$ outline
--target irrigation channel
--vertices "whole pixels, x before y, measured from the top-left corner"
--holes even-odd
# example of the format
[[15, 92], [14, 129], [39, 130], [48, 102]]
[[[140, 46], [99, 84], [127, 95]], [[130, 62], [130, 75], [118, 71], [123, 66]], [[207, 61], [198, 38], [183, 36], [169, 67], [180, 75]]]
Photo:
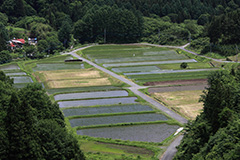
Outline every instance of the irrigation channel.
[[[145, 86], [140, 86], [131, 81], [112, 72], [80, 56], [75, 53], [76, 52], [90, 47], [94, 45], [91, 45], [86, 47], [80, 48], [68, 53], [62, 53], [65, 54], [70, 54], [75, 57], [84, 61], [98, 69], [118, 79], [131, 86], [131, 87], [128, 88], [135, 94], [139, 96], [151, 104], [155, 106], [155, 107], [169, 115], [171, 117], [184, 124], [187, 123], [187, 120], [174, 112], [166, 107], [162, 105], [153, 99], [143, 93], [138, 90], [141, 89], [148, 88]], [[160, 159], [163, 160], [171, 160], [175, 154], [176, 152], [176, 146], [179, 145], [180, 142], [182, 138], [182, 135], [179, 139], [179, 137], [175, 140], [172, 143], [164, 154]], [[168, 46], [166, 47], [174, 48], [176, 47]]]

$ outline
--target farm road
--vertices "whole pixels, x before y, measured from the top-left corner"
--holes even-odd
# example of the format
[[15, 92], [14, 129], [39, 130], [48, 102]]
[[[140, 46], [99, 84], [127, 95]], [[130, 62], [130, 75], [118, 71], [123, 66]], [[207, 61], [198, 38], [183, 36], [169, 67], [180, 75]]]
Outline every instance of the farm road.
[[[126, 83], [131, 86], [130, 89], [134, 93], [150, 103], [167, 114], [171, 117], [175, 119], [181, 123], [187, 123], [187, 120], [169, 109], [159, 103], [153, 99], [151, 98], [139, 91], [139, 89], [147, 88], [148, 87], [143, 87], [136, 84], [131, 81], [127, 80], [127, 79], [120, 76], [102, 67], [101, 67], [94, 63], [86, 59], [81, 57], [74, 52], [85, 49], [92, 46], [88, 46], [86, 47], [80, 48], [71, 52], [67, 53], [77, 58], [82, 60], [99, 69], [106, 73], [107, 73], [116, 78]], [[182, 136], [180, 136], [175, 140], [173, 141], [166, 151], [161, 159], [162, 160], [170, 160], [173, 158], [177, 151], [176, 146], [178, 146], [182, 138]]]
[[[86, 59], [81, 57], [75, 53], [71, 52], [70, 53], [71, 55], [79, 59], [81, 59], [86, 62], [98, 69], [101, 70], [106, 73], [118, 79], [131, 86], [129, 89], [137, 95], [139, 96], [148, 102], [153, 105], [157, 108], [161, 110], [167, 114], [171, 117], [175, 119], [181, 123], [187, 123], [187, 120], [169, 109], [159, 103], [153, 99], [139, 91], [138, 91], [139, 89], [148, 88], [144, 86], [140, 86], [129, 80], [110, 71]], [[79, 50], [81, 50], [80, 48]]]

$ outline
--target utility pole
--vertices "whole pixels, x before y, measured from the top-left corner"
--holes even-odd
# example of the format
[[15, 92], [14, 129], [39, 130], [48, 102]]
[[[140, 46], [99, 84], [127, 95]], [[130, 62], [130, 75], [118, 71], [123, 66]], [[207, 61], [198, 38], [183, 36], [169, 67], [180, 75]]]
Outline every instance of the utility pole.
[[104, 28], [104, 44], [106, 44], [106, 28]]

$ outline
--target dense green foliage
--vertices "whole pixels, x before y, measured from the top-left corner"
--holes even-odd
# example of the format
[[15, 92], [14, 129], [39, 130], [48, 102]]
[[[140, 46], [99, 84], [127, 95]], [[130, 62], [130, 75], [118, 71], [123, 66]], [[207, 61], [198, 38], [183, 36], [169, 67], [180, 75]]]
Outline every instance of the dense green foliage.
[[[22, 30], [10, 28], [8, 32], [10, 38], [18, 38], [37, 37], [39, 42], [37, 46], [34, 50], [32, 48], [28, 49], [29, 45], [23, 46], [29, 51], [26, 55], [32, 58], [42, 58], [46, 54], [52, 54], [69, 47], [73, 47], [77, 42], [84, 43], [121, 43], [138, 42], [142, 41], [152, 43], [178, 45], [182, 45], [192, 40], [194, 44], [201, 42], [202, 39], [209, 36], [214, 45], [207, 41], [203, 42], [201, 47], [202, 53], [206, 53], [210, 51], [216, 51], [223, 55], [229, 55], [236, 54], [236, 46], [233, 42], [238, 44], [238, 34], [234, 35], [235, 31], [238, 31], [239, 25], [235, 22], [239, 19], [238, 12], [230, 13], [238, 8], [240, 4], [240, 0], [229, 0], [225, 1], [215, 0], [160, 0], [97, 0], [67, 0], [61, 1], [51, 0], [20, 0], [16, 1], [12, 0], [2, 0], [0, 3], [0, 22], [6, 27], [9, 23], [13, 26], [22, 28]], [[6, 48], [6, 39], [0, 38], [0, 51]], [[26, 52], [17, 50], [16, 53], [23, 54]], [[221, 42], [221, 48], [214, 41]], [[221, 16], [217, 19], [213, 16]], [[225, 42], [231, 46], [226, 46]], [[216, 27], [218, 31], [215, 32]], [[195, 47], [196, 45], [190, 46]]]
[[45, 91], [39, 84], [32, 84], [22, 89], [18, 90], [12, 87], [13, 81], [1, 71], [0, 74], [0, 129], [0, 160], [11, 159], [28, 160], [33, 159], [84, 159], [84, 156], [76, 139], [66, 130], [63, 116], [57, 104], [51, 102]]
[[239, 144], [240, 132], [240, 123], [239, 119], [240, 107], [239, 108], [240, 87], [239, 83], [240, 71], [239, 69], [233, 69], [230, 71], [220, 71], [213, 73], [209, 76], [208, 82], [209, 86], [202, 97], [202, 100], [204, 104], [204, 109], [200, 116], [198, 116], [196, 120], [188, 124], [184, 137], [182, 142], [178, 148], [178, 152], [175, 159], [185, 159], [183, 160], [194, 159], [198, 160], [205, 159], [227, 159], [236, 160], [240, 158], [239, 150], [240, 142]]

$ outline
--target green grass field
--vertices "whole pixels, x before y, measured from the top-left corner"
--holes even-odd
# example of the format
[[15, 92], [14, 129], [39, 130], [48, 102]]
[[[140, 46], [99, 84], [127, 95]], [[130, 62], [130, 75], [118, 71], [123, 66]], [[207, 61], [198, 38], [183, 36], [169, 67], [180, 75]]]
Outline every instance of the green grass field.
[[93, 61], [95, 60], [98, 63], [116, 63], [123, 62], [144, 61], [154, 61], [158, 60], [177, 59], [188, 59], [187, 57], [182, 54], [179, 54], [173, 50], [170, 50], [166, 48], [162, 48], [141, 46], [136, 46], [130, 45], [132, 46], [126, 45], [108, 45], [104, 46], [95, 46], [87, 49], [83, 51], [82, 52], [85, 56]]
[[152, 82], [165, 81], [183, 80], [198, 79], [203, 79], [207, 78], [210, 73], [214, 71], [203, 71], [201, 72], [194, 72], [176, 73], [158, 74], [140, 75], [136, 75], [128, 76], [128, 78], [132, 79], [138, 83]]

